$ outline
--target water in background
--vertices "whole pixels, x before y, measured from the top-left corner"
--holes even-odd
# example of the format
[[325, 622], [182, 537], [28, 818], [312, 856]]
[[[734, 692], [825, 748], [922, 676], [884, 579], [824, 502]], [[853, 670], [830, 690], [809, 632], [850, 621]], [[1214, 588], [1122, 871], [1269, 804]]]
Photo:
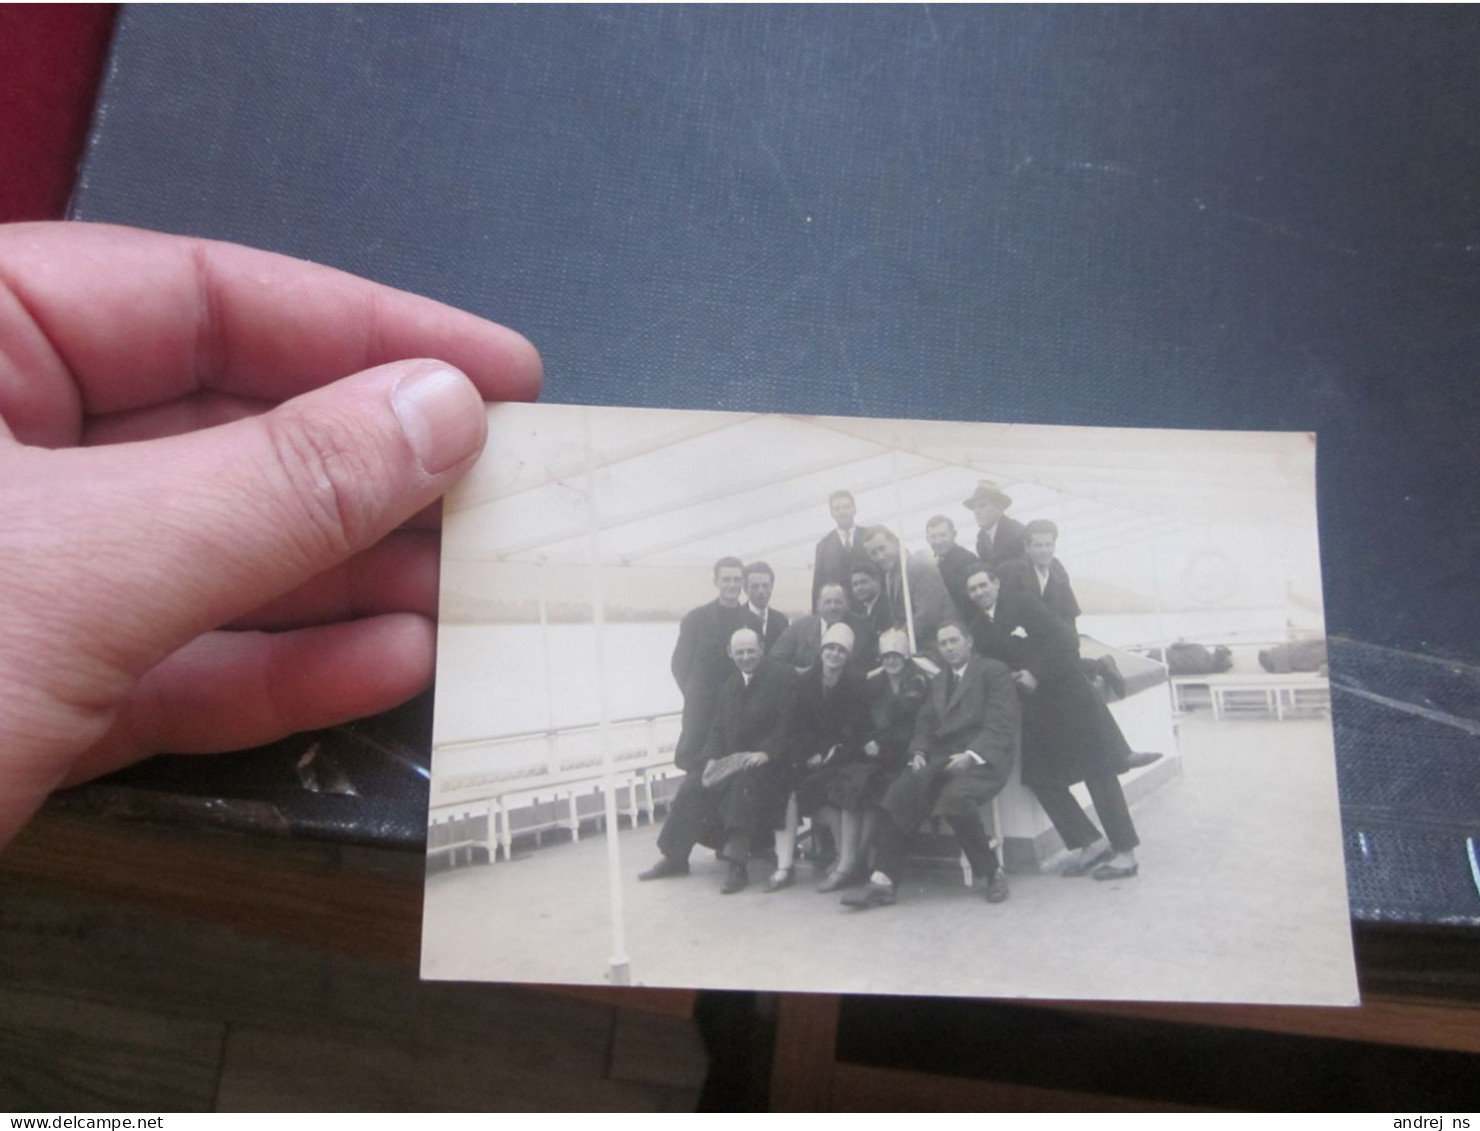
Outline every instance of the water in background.
[[[440, 630], [435, 740], [438, 744], [594, 723], [601, 717], [595, 634], [591, 625], [557, 624], [544, 629], [537, 625], [443, 625]], [[679, 711], [683, 702], [668, 668], [678, 629], [677, 622], [609, 624], [605, 636], [609, 718], [615, 720]], [[1110, 644], [1125, 647], [1182, 639], [1211, 643], [1266, 643], [1287, 639], [1290, 630], [1285, 609], [1226, 612], [1093, 616], [1079, 618], [1080, 631]]]

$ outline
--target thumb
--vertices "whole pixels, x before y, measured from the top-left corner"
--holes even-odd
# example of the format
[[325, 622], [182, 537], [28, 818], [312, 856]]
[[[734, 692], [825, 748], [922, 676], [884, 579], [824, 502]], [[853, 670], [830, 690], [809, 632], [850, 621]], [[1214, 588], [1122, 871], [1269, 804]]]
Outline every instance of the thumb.
[[45, 527], [28, 531], [29, 550], [38, 557], [21, 582], [44, 586], [49, 629], [66, 631], [77, 645], [119, 676], [135, 678], [200, 633], [237, 618], [367, 547], [434, 500], [472, 464], [487, 437], [485, 404], [468, 377], [439, 361], [419, 360], [382, 365], [296, 398], [267, 413], [203, 431], [158, 440], [65, 452], [13, 449], [6, 457], [35, 461], [34, 474], [21, 476], [39, 496], [19, 512], [45, 516]]

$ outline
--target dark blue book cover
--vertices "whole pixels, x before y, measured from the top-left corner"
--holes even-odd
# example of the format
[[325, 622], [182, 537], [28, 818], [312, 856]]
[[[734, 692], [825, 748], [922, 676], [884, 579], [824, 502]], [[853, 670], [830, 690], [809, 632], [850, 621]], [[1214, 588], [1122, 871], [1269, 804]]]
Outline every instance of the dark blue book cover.
[[[549, 400], [574, 403], [1114, 426], [1311, 431], [1320, 434], [1319, 495], [1333, 699], [1353, 914], [1371, 919], [1480, 923], [1475, 837], [1480, 836], [1480, 606], [1472, 577], [1480, 560], [1480, 333], [1480, 18], [1463, 8], [867, 7], [576, 7], [128, 8], [121, 19], [72, 215], [243, 242], [313, 259], [436, 297], [519, 328], [543, 349]], [[380, 806], [333, 791], [334, 770], [306, 754], [313, 741], [341, 743], [397, 776], [425, 744], [425, 705], [401, 713], [396, 739], [377, 729], [305, 740], [281, 768], [291, 824], [390, 839], [418, 837], [426, 790], [417, 777]]]

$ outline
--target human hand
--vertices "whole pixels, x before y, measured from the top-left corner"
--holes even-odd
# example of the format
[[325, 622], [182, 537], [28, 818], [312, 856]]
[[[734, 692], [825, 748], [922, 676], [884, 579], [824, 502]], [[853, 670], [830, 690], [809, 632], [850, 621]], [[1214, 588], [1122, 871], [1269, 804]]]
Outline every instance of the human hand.
[[911, 756], [909, 763], [910, 769], [916, 771], [926, 768], [927, 764], [927, 760], [923, 753], [916, 753]]
[[946, 770], [950, 773], [959, 773], [977, 764], [975, 757], [969, 752], [961, 752], [951, 756], [946, 763]]
[[879, 756], [880, 748], [876, 740], [870, 740], [863, 746], [863, 751], [866, 756], [873, 758]]
[[437, 583], [436, 516], [426, 509], [472, 464], [486, 440], [482, 399], [531, 400], [541, 384], [539, 356], [523, 337], [475, 316], [319, 266], [241, 247], [104, 226], [72, 223], [0, 226], [0, 844], [9, 839], [49, 792], [163, 750], [185, 753], [237, 749], [387, 709], [421, 690], [432, 674]]
[[1035, 690], [1038, 685], [1036, 678], [1030, 671], [1024, 669], [1012, 672], [1012, 677], [1017, 684], [1023, 689], [1030, 692]]

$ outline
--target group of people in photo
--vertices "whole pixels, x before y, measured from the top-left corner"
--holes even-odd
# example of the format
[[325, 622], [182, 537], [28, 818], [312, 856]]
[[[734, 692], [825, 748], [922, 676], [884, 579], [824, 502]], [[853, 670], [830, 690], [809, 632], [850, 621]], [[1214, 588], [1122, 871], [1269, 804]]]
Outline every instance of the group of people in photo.
[[[1105, 701], [1126, 691], [1113, 659], [1080, 657], [1077, 601], [1066, 569], [1056, 556], [1058, 528], [1047, 519], [1021, 524], [1006, 515], [1013, 500], [994, 483], [983, 481], [963, 503], [978, 525], [974, 549], [960, 545], [953, 519], [937, 514], [925, 524], [930, 552], [905, 553], [896, 532], [883, 524], [860, 526], [853, 494], [839, 489], [828, 500], [834, 526], [815, 548], [811, 612], [793, 620], [771, 605], [776, 573], [767, 563], [724, 556], [712, 569], [717, 598], [683, 616], [670, 667], [685, 702], [674, 761], [685, 774], [657, 840], [661, 858], [638, 878], [649, 881], [686, 875], [695, 845], [716, 849], [725, 865], [721, 892], [734, 895], [749, 886], [751, 856], [775, 853], [766, 891], [791, 887], [797, 880], [798, 831], [807, 817], [815, 845], [830, 862], [817, 890], [843, 893], [842, 903], [862, 910], [896, 903], [912, 833], [935, 814], [948, 824], [987, 903], [1001, 903], [1011, 894], [1002, 863], [981, 819], [981, 809], [1001, 792], [1021, 759], [1021, 782], [1033, 792], [1073, 856], [1063, 874], [1105, 881], [1135, 877], [1138, 836], [1117, 775], [1160, 756], [1131, 752]], [[1101, 822], [1097, 827], [1070, 791], [1083, 781]]]

